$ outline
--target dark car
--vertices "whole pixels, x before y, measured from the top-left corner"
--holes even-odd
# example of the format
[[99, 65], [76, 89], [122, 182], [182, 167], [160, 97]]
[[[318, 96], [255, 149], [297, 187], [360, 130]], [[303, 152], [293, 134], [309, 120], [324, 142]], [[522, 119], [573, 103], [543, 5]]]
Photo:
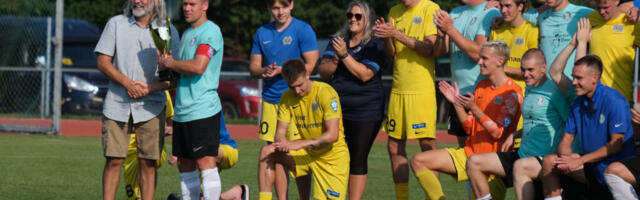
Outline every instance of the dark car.
[[[53, 66], [54, 52], [52, 44], [48, 54], [47, 50], [47, 27], [50, 26], [50, 35], [54, 35], [55, 20], [50, 21], [43, 17], [26, 17], [4, 16], [0, 18], [0, 34], [2, 51], [0, 55], [0, 66], [18, 68], [13, 71], [1, 71], [0, 80], [5, 87], [0, 88], [0, 108], [0, 112], [34, 112], [42, 107], [33, 105], [39, 105], [43, 102], [52, 102], [53, 86]], [[108, 80], [103, 74], [96, 70], [97, 59], [93, 51], [101, 33], [100, 29], [95, 25], [85, 20], [65, 18], [63, 29], [63, 55], [62, 62], [63, 66], [62, 83], [62, 112], [77, 114], [100, 114], [102, 110], [102, 103], [106, 93]], [[49, 68], [51, 73], [41, 73], [40, 70]]]
[[223, 112], [226, 118], [257, 118], [259, 113], [260, 92], [258, 88], [258, 81], [249, 76], [249, 62], [245, 60], [226, 57], [223, 60], [221, 70], [221, 74], [218, 91], [221, 100]]

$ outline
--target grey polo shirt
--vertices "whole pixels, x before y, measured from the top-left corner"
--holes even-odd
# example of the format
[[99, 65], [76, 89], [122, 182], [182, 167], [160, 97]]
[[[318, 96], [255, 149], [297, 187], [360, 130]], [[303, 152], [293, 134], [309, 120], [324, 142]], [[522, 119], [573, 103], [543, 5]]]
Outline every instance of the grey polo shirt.
[[[149, 83], [159, 81], [157, 70], [157, 50], [154, 44], [149, 30], [149, 26], [142, 28], [136, 21], [134, 17], [127, 17], [123, 15], [117, 15], [109, 20], [105, 27], [98, 43], [95, 49], [95, 53], [111, 56], [113, 64], [122, 74], [135, 81], [141, 81]], [[162, 112], [165, 106], [166, 98], [164, 91], [153, 92], [140, 99], [134, 99], [129, 96], [125, 87], [110, 80], [106, 97], [103, 108], [103, 114], [108, 118], [116, 121], [127, 122], [131, 115], [134, 123], [148, 121]], [[180, 38], [176, 29], [171, 25], [172, 37], [172, 41], [171, 48], [174, 53], [179, 51]]]

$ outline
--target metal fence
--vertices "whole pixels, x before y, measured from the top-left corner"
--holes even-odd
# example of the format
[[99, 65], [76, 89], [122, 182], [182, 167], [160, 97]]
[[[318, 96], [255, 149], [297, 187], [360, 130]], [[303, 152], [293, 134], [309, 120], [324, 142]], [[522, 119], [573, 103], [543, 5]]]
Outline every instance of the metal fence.
[[55, 4], [49, 4], [52, 8], [45, 9], [41, 12], [18, 16], [0, 16], [0, 67], [0, 132], [9, 132], [59, 133], [60, 106], [60, 102], [59, 96], [60, 84], [61, 45], [55, 45], [62, 43], [62, 26], [56, 27], [62, 20], [62, 12], [55, 12], [62, 9], [62, 1], [58, 0]]

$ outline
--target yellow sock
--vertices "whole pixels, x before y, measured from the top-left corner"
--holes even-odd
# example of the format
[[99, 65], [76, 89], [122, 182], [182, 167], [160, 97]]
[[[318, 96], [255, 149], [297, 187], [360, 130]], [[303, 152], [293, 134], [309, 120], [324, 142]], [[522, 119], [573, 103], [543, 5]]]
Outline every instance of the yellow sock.
[[271, 200], [272, 198], [272, 193], [270, 192], [260, 192], [259, 195], [259, 200]]
[[408, 183], [397, 183], [395, 184], [396, 198], [398, 200], [408, 200], [409, 195], [408, 190]]
[[418, 179], [422, 187], [426, 194], [427, 199], [436, 200], [442, 200], [446, 199], [442, 190], [441, 184], [440, 183], [438, 179], [432, 171], [427, 169], [417, 173], [416, 176]]

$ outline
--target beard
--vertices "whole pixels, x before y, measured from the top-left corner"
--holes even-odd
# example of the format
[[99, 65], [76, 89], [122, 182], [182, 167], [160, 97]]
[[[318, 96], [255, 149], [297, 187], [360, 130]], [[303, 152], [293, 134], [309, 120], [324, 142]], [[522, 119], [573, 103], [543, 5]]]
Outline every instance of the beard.
[[[141, 3], [135, 3], [131, 5], [132, 13], [135, 17], [143, 17], [151, 13], [153, 6], [151, 2], [149, 5], [145, 5]], [[136, 7], [142, 7], [143, 9], [141, 10], [137, 10]]]

